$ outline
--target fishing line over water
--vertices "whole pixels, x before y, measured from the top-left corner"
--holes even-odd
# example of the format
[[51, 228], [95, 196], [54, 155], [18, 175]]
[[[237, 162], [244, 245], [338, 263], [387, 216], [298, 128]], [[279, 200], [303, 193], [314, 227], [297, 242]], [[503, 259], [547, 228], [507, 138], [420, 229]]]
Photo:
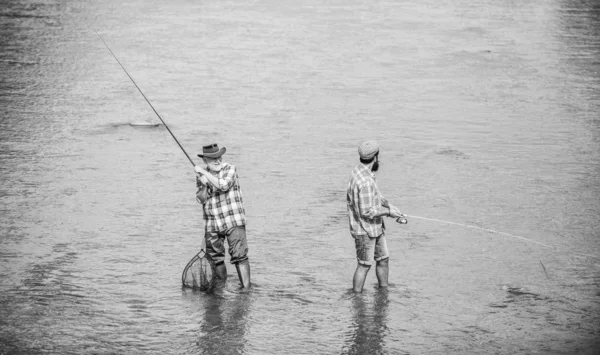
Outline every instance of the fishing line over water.
[[[459, 226], [476, 229], [507, 236], [523, 240], [529, 242], [538, 244], [544, 246], [553, 250], [557, 251], [557, 248], [547, 244], [527, 238], [520, 236], [487, 228], [480, 227], [472, 225], [464, 224], [432, 218], [418, 216], [412, 215], [405, 215], [412, 218], [414, 218], [431, 221]], [[574, 253], [584, 256], [595, 258], [598, 258], [598, 256], [574, 251]], [[546, 270], [542, 263], [545, 272]]]
[[464, 224], [447, 221], [436, 219], [430, 218], [411, 215], [407, 215], [407, 216], [414, 218], [432, 221], [449, 224], [460, 226], [477, 229], [504, 235], [534, 243], [553, 249], [556, 249], [551, 246], [534, 240], [519, 236], [499, 231], [491, 229], [479, 227], [471, 225]]

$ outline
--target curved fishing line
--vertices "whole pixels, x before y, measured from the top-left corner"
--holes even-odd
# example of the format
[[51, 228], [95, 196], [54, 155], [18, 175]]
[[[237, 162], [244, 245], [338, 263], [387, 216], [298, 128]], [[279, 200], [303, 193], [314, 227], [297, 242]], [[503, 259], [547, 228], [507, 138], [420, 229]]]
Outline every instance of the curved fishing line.
[[111, 54], [116, 60], [135, 86], [146, 101], [171, 135], [190, 162], [194, 166], [196, 165], [174, 135], [165, 122], [138, 86], [134, 80], [127, 71], [103, 39], [97, 31], [95, 31], [98, 36]]
[[471, 228], [482, 230], [490, 232], [504, 235], [523, 240], [541, 245], [547, 247], [551, 249], [556, 249], [551, 246], [534, 240], [519, 236], [507, 233], [486, 228], [479, 227], [471, 225], [463, 224], [447, 221], [436, 219], [430, 218], [411, 215], [406, 215], [413, 218], [414, 218], [432, 221], [449, 224], [461, 226]]

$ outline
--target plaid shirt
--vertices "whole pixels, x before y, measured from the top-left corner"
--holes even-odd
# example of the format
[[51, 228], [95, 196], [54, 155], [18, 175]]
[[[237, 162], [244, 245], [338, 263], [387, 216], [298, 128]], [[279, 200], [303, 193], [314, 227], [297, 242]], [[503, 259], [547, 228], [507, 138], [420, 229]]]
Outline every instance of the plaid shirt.
[[376, 209], [385, 204], [385, 200], [379, 191], [375, 181], [375, 175], [362, 164], [358, 164], [353, 170], [350, 177], [347, 190], [347, 207], [350, 227], [350, 231], [353, 237], [362, 236], [368, 236], [372, 238], [379, 237], [383, 232], [385, 228], [382, 217], [376, 217], [372, 219], [368, 219], [364, 216], [371, 208]]
[[[236, 169], [234, 165], [223, 162], [223, 167], [217, 174], [219, 181], [219, 186], [215, 187], [210, 183], [208, 183], [208, 198], [203, 205], [204, 212], [203, 216], [206, 231], [217, 232], [226, 230], [236, 226], [243, 226], [246, 222], [242, 194]], [[202, 202], [197, 198], [198, 203]], [[201, 186], [199, 186], [198, 192]]]

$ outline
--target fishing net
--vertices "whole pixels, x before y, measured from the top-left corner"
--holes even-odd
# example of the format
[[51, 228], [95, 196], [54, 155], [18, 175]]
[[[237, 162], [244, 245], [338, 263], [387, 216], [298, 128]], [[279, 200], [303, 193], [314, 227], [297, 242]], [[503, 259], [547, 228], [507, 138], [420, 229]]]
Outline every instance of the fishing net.
[[203, 291], [210, 289], [214, 284], [216, 278], [214, 262], [210, 256], [203, 250], [202, 250], [190, 260], [184, 269], [182, 276], [182, 282], [184, 287], [196, 289]]

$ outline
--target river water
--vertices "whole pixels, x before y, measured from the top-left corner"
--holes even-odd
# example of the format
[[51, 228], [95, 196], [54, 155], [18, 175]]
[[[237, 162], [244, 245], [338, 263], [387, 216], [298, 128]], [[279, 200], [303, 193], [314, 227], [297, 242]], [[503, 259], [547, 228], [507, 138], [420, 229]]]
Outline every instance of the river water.
[[[600, 10], [595, 0], [471, 1], [467, 0], [347, 1], [187, 1], [114, 1], [2, 0], [0, 22], [0, 354], [599, 354], [600, 344]], [[228, 148], [225, 160], [238, 166], [246, 205], [253, 287], [241, 291], [234, 266], [228, 265], [229, 280], [208, 294], [181, 289], [181, 273], [186, 263], [200, 249], [203, 227], [200, 206], [196, 203], [193, 167], [164, 127], [132, 127], [131, 122], [155, 123], [159, 120], [94, 32], [100, 33], [192, 158], [213, 141]], [[378, 139], [382, 148], [378, 183], [383, 194], [409, 216], [408, 226], [388, 221], [391, 287], [379, 291], [373, 269], [360, 296], [350, 291], [356, 261], [345, 210], [345, 185], [357, 158], [357, 145], [364, 139]]]

